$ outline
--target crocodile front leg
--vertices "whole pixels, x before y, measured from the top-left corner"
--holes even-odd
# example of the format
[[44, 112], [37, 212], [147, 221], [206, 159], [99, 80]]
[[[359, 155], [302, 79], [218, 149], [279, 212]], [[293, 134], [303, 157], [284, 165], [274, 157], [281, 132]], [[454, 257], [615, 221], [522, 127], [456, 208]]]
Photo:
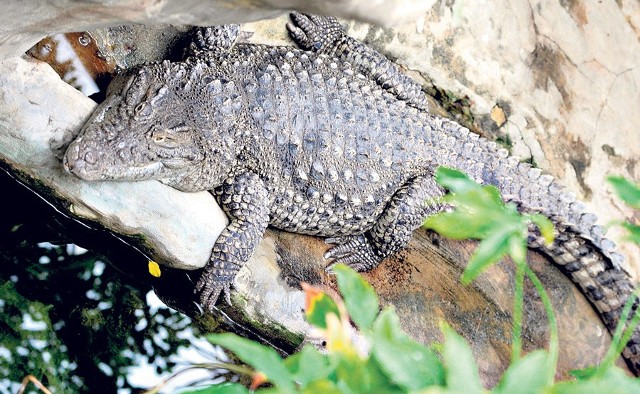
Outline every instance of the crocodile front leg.
[[193, 40], [187, 50], [185, 58], [196, 56], [201, 56], [206, 52], [211, 58], [216, 58], [229, 51], [236, 42], [242, 38], [240, 32], [240, 26], [236, 24], [229, 24], [216, 26], [195, 28]]
[[420, 85], [401, 71], [394, 63], [381, 54], [365, 44], [347, 35], [336, 18], [295, 12], [290, 14], [292, 23], [286, 24], [291, 37], [302, 49], [328, 55], [350, 63], [356, 70], [367, 77], [376, 81], [380, 86], [408, 104], [421, 110], [428, 111], [428, 103], [425, 95]]
[[269, 221], [268, 193], [262, 181], [255, 173], [246, 173], [230, 178], [213, 191], [221, 207], [230, 218], [230, 223], [223, 231], [215, 243], [208, 263], [205, 267], [201, 277], [196, 286], [196, 290], [200, 292], [201, 305], [208, 310], [212, 309], [221, 293], [224, 292], [226, 300], [230, 303], [229, 291], [233, 280], [238, 271], [251, 256], [263, 236]]
[[444, 206], [432, 200], [445, 194], [442, 188], [437, 185], [433, 177], [424, 175], [414, 178], [397, 191], [374, 226], [368, 231], [361, 235], [329, 238], [325, 241], [336, 245], [324, 254], [325, 259], [332, 260], [329, 267], [337, 263], [342, 263], [350, 266], [360, 272], [370, 270], [374, 268], [387, 257], [405, 247], [411, 238], [413, 231], [422, 225], [426, 217], [442, 210]]

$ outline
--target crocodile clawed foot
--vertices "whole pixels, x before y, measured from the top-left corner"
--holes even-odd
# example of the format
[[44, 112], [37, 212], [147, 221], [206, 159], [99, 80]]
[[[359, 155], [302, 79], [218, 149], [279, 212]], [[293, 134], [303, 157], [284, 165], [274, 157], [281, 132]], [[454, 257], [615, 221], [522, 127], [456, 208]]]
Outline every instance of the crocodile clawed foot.
[[194, 55], [204, 52], [213, 51], [228, 50], [238, 38], [240, 31], [240, 26], [236, 24], [230, 24], [226, 25], [223, 25], [211, 27], [206, 27], [196, 28], [192, 43], [190, 45], [188, 53]]
[[326, 243], [335, 245], [324, 254], [324, 258], [331, 261], [326, 268], [327, 272], [332, 272], [332, 267], [336, 264], [344, 264], [359, 272], [369, 271], [378, 265], [383, 260], [377, 254], [368, 239], [363, 235], [336, 237], [324, 239]]
[[290, 15], [292, 22], [287, 24], [287, 28], [292, 39], [303, 49], [317, 52], [321, 52], [326, 48], [328, 44], [332, 43], [344, 35], [344, 31], [336, 18], [296, 12], [292, 12]]
[[203, 308], [207, 311], [213, 311], [215, 305], [220, 295], [222, 294], [227, 304], [231, 305], [230, 293], [231, 281], [227, 280], [219, 280], [222, 278], [211, 278], [207, 275], [203, 275], [196, 285], [195, 291], [200, 293], [200, 302]]

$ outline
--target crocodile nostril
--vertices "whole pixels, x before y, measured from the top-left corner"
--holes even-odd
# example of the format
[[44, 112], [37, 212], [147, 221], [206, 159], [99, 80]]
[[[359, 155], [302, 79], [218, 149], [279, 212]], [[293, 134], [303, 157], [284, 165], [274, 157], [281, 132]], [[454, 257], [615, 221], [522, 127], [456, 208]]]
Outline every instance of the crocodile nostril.
[[111, 125], [106, 125], [104, 128], [105, 138], [106, 136], [107, 141], [111, 141], [115, 139], [118, 135], [118, 131], [115, 126]]
[[88, 163], [89, 164], [95, 164], [96, 162], [96, 155], [91, 152], [87, 152], [84, 156], [84, 161]]

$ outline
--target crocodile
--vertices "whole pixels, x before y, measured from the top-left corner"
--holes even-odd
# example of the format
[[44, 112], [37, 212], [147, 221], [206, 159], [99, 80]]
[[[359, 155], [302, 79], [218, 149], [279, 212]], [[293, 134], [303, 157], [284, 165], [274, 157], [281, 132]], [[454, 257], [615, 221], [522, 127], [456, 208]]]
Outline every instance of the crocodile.
[[[382, 54], [347, 35], [336, 18], [293, 13], [287, 27], [298, 47], [261, 45], [238, 42], [239, 25], [227, 25], [197, 29], [182, 61], [144, 64], [118, 74], [109, 86], [106, 100], [99, 105], [63, 158], [65, 169], [86, 181], [156, 179], [184, 192], [210, 190], [231, 221], [217, 240], [196, 287], [203, 307], [211, 310], [221, 295], [229, 301], [230, 286], [237, 272], [251, 256], [268, 225], [285, 231], [325, 237], [332, 246], [323, 256], [332, 264], [344, 263], [360, 271], [371, 270], [389, 256], [404, 248], [424, 219], [447, 208], [436, 201], [447, 192], [435, 182], [434, 174], [439, 165], [461, 170], [480, 183], [497, 186], [506, 201], [514, 202], [522, 212], [545, 214], [554, 222], [557, 234], [554, 243], [546, 246], [536, 228], [531, 228], [528, 245], [548, 255], [581, 289], [610, 331], [616, 329], [622, 309], [635, 287], [612, 241], [605, 238], [595, 216], [548, 175], [508, 154], [504, 149], [451, 120], [431, 114], [422, 88]], [[640, 368], [640, 332], [636, 332], [622, 353], [635, 374]]]

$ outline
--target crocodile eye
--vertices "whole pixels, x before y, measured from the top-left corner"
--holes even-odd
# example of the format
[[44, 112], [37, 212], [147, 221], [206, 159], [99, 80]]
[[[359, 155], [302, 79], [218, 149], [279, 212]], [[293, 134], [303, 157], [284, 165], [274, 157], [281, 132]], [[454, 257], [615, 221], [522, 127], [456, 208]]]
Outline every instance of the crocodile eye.
[[149, 117], [151, 114], [151, 106], [149, 105], [145, 102], [141, 102], [134, 108], [134, 112], [136, 116]]
[[184, 141], [178, 135], [174, 135], [170, 134], [165, 131], [159, 131], [153, 134], [151, 139], [154, 144], [160, 147], [172, 149], [177, 147], [181, 145]]

